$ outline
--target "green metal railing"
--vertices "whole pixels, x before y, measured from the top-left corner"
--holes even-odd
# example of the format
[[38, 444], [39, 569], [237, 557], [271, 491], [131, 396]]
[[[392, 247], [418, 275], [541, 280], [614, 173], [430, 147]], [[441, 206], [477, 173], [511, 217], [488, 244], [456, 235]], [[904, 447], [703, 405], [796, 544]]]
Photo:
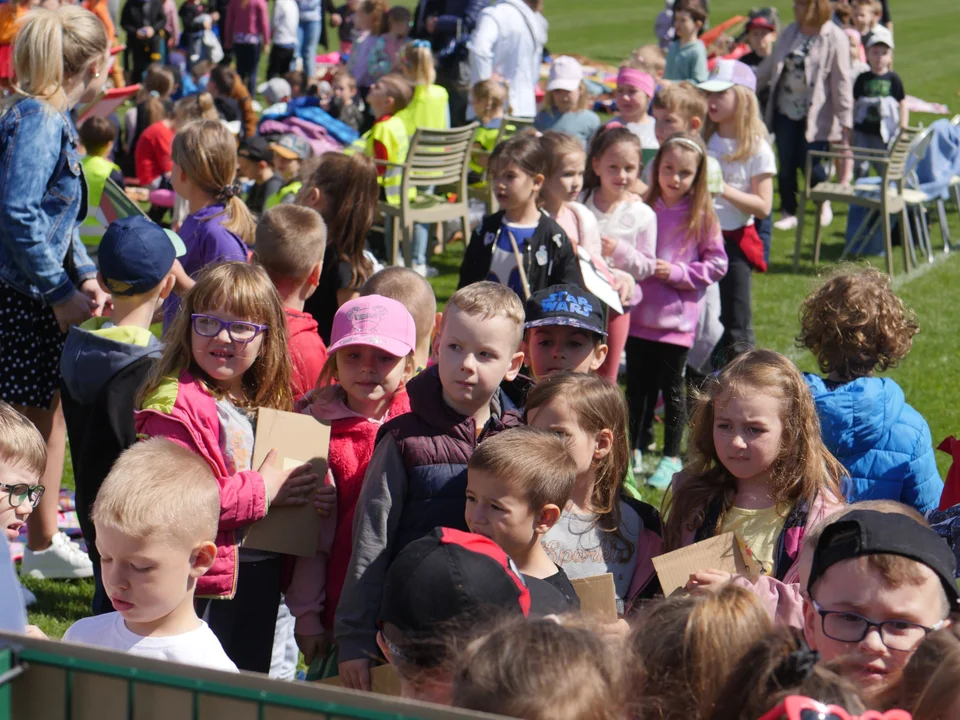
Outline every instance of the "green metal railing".
[[373, 720], [462, 720], [494, 717], [398, 699], [319, 685], [277, 681], [251, 674], [237, 675], [155, 661], [97, 649], [30, 639], [0, 632], [0, 720], [166, 720], [280, 720], [310, 718]]

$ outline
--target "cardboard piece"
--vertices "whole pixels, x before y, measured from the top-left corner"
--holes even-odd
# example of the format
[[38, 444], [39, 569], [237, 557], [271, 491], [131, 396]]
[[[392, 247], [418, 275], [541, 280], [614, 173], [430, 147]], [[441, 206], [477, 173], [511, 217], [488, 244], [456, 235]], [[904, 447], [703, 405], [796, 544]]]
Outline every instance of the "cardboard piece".
[[[370, 668], [371, 690], [375, 693], [397, 697], [401, 696], [400, 683], [400, 678], [395, 669], [392, 665], [387, 664]], [[338, 687], [343, 687], [340, 677], [333, 677], [317, 681], [322, 684]]]
[[613, 286], [613, 278], [602, 258], [593, 258], [582, 246], [577, 249], [578, 260], [584, 283], [584, 288], [595, 295], [603, 302], [616, 312], [622, 314], [623, 310], [619, 295]]
[[720, 570], [733, 574], [750, 575], [742, 556], [739, 544], [733, 532], [727, 532], [704, 541], [653, 558], [653, 563], [660, 581], [664, 596], [669, 596], [676, 590], [685, 586], [691, 573], [711, 569]]
[[137, 83], [123, 88], [111, 88], [96, 98], [80, 111], [78, 125], [90, 117], [98, 117], [107, 118], [117, 110], [123, 103], [134, 98], [139, 91], [141, 86]]
[[601, 575], [570, 580], [580, 600], [582, 613], [602, 623], [617, 623], [618, 617], [614, 580], [611, 572]]
[[[271, 449], [276, 449], [281, 467], [288, 469], [309, 461], [318, 477], [317, 487], [322, 486], [327, 470], [327, 458], [330, 430], [329, 425], [319, 422], [310, 415], [259, 408], [252, 467], [258, 469]], [[265, 551], [302, 556], [313, 556], [316, 552], [321, 520], [315, 510], [312, 501], [303, 506], [271, 508], [264, 519], [252, 525], [246, 533], [242, 543], [243, 547]]]

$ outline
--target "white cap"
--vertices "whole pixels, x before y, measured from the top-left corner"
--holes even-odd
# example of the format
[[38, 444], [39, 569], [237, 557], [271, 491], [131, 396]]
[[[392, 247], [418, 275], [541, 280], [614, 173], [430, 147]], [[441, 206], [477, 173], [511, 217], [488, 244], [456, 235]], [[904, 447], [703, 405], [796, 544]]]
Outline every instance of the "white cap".
[[292, 96], [292, 89], [288, 81], [279, 77], [275, 77], [257, 86], [257, 92], [264, 96], [267, 102], [271, 105], [278, 103]]
[[867, 41], [866, 46], [868, 48], [878, 44], [884, 44], [892, 49], [895, 47], [892, 32], [887, 28], [878, 24], [871, 32]]
[[579, 62], [574, 58], [567, 56], [556, 57], [551, 66], [546, 91], [558, 90], [576, 91], [583, 80], [583, 70]]

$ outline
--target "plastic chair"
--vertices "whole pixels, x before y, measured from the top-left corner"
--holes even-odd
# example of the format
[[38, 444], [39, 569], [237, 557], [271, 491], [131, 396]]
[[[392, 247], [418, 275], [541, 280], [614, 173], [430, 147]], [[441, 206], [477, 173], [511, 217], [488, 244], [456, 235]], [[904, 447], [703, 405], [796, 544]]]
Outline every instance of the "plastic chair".
[[[468, 190], [470, 198], [482, 201], [487, 209], [487, 214], [491, 214], [497, 211], [498, 205], [494, 196], [488, 168], [485, 168], [480, 181], [471, 185]], [[533, 118], [523, 118], [506, 115], [502, 119], [500, 129], [496, 139], [495, 146], [509, 139], [521, 131], [528, 128], [533, 127]], [[471, 154], [475, 157], [485, 157], [489, 159], [492, 152], [474, 149]]]

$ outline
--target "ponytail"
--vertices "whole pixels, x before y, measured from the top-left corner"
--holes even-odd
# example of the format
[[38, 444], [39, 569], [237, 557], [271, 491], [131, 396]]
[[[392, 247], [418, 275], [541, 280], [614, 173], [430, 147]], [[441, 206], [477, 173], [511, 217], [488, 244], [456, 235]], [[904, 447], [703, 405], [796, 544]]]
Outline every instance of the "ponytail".
[[90, 64], [99, 59], [105, 59], [109, 45], [106, 32], [100, 20], [90, 12], [77, 6], [64, 6], [55, 11], [38, 8], [30, 11], [24, 18], [14, 41], [14, 65], [17, 82], [14, 87], [17, 94], [46, 101], [61, 111], [69, 110], [63, 86], [65, 79], [77, 76], [87, 70]]

